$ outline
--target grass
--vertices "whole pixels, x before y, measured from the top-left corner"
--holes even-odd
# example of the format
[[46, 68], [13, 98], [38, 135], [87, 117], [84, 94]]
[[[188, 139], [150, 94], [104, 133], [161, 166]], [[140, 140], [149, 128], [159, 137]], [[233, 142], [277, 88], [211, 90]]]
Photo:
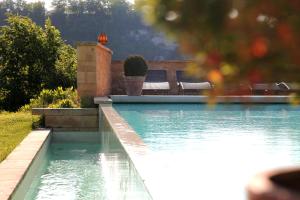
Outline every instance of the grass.
[[38, 121], [39, 117], [37, 116], [32, 116], [30, 112], [18, 112], [14, 113], [4, 112], [0, 112], [0, 162], [5, 159], [10, 152], [29, 134], [32, 129], [32, 123]]

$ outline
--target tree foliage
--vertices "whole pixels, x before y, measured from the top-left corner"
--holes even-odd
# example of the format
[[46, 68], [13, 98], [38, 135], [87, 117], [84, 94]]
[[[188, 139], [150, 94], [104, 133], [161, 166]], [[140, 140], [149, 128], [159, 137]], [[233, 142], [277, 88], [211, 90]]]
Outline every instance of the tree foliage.
[[44, 4], [39, 2], [37, 3], [26, 3], [25, 0], [4, 0], [0, 2], [0, 25], [4, 25], [5, 13], [9, 13], [28, 16], [39, 25], [44, 25], [45, 18], [49, 17], [53, 23], [61, 32], [62, 38], [69, 44], [74, 46], [77, 41], [96, 41], [97, 36], [100, 32], [104, 32], [108, 35], [109, 39], [107, 46], [114, 51], [113, 59], [124, 59], [130, 55], [135, 54], [141, 54], [147, 59], [155, 60], [162, 59], [179, 59], [183, 58], [177, 52], [177, 45], [172, 42], [167, 42], [162, 34], [157, 32], [151, 27], [144, 24], [139, 13], [134, 9], [132, 5], [125, 0], [56, 0], [52, 1], [53, 10], [45, 12]]
[[[50, 19], [46, 20], [44, 29], [32, 22], [30, 18], [10, 15], [7, 21], [8, 25], [1, 27], [0, 32], [0, 108], [8, 110], [15, 110], [26, 103], [44, 88], [48, 88], [52, 89], [60, 86], [67, 87], [74, 86], [75, 82], [75, 66], [76, 62], [75, 51], [69, 46], [65, 45], [61, 38], [58, 30], [52, 25]], [[66, 58], [66, 54], [68, 54], [68, 59]]]
[[15, 15], [27, 16], [29, 17], [40, 26], [44, 24], [46, 18], [45, 17], [45, 12], [46, 12], [44, 3], [39, 1], [34, 3], [28, 3], [27, 4], [25, 0], [4, 0], [0, 2], [0, 25], [4, 25], [7, 13], [9, 13]]
[[282, 81], [290, 81], [288, 82], [300, 81], [300, 77], [298, 74], [300, 71], [300, 41], [298, 36], [300, 35], [300, 1], [296, 0], [276, 0], [278, 1], [266, 0], [262, 1], [256, 0], [191, 0], [187, 1], [179, 0], [139, 0], [139, 7], [144, 14], [149, 23], [154, 25], [169, 33], [175, 37], [179, 43], [183, 52], [194, 56], [196, 63], [190, 70], [193, 73], [197, 72], [201, 76], [205, 76], [217, 85], [223, 83], [237, 82], [238, 79], [248, 83]]

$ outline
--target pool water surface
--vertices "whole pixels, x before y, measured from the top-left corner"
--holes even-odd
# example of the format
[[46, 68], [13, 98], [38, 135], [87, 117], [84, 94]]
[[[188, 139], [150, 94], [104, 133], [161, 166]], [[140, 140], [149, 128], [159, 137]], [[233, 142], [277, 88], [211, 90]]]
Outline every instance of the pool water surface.
[[159, 183], [161, 187], [161, 199], [246, 199], [245, 187], [251, 177], [259, 172], [278, 167], [300, 164], [300, 108], [282, 104], [266, 105], [249, 105], [227, 104], [210, 107], [204, 104], [113, 104], [114, 107], [119, 113], [143, 139], [153, 151], [153, 163], [155, 170], [152, 175], [159, 177]]
[[105, 200], [116, 200], [120, 199], [129, 200], [133, 200], [150, 199], [144, 187], [132, 166], [125, 152], [119, 151], [110, 152], [102, 148], [100, 144], [86, 143], [52, 143], [42, 161], [28, 190], [24, 199], [29, 200], [56, 200], [60, 199], [67, 200], [90, 200], [94, 199]]

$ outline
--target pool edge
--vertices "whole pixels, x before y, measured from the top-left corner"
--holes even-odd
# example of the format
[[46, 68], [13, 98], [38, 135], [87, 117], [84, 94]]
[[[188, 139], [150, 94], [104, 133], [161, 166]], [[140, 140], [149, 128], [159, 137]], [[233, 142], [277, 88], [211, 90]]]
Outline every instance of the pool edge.
[[133, 165], [141, 178], [145, 187], [152, 199], [157, 199], [157, 190], [155, 186], [157, 182], [153, 175], [154, 174], [149, 171], [153, 170], [151, 163], [151, 159], [149, 159], [151, 155], [151, 151], [148, 147], [140, 137], [133, 129], [117, 112], [112, 106], [111, 104], [99, 104], [100, 113], [102, 113], [108, 122], [113, 131], [113, 132], [118, 139], [121, 145], [128, 156]]
[[49, 128], [44, 130], [35, 130], [30, 132], [23, 140], [7, 157], [7, 158], [0, 163], [0, 200], [6, 200], [11, 199], [12, 196], [25, 176], [33, 162], [36, 157], [44, 144], [50, 136], [51, 131]]
[[[116, 95], [111, 95], [110, 98], [113, 103], [207, 103], [211, 102], [218, 103], [230, 103], [239, 104], [256, 103], [260, 103], [264, 104], [273, 103], [283, 104], [290, 103], [292, 96], [268, 95], [254, 95], [246, 96], [248, 95], [240, 96], [219, 96], [211, 97], [203, 95], [146, 95], [138, 96]], [[103, 98], [99, 97], [95, 97], [94, 100], [95, 104], [99, 104], [103, 103]]]

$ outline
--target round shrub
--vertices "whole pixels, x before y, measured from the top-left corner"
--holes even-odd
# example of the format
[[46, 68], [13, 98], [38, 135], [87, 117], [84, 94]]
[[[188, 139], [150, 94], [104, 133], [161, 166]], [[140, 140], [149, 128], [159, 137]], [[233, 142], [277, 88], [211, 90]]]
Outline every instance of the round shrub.
[[125, 76], [145, 76], [147, 72], [148, 68], [147, 64], [143, 57], [141, 56], [136, 55], [134, 56], [130, 56], [125, 60], [124, 65], [124, 72]]

